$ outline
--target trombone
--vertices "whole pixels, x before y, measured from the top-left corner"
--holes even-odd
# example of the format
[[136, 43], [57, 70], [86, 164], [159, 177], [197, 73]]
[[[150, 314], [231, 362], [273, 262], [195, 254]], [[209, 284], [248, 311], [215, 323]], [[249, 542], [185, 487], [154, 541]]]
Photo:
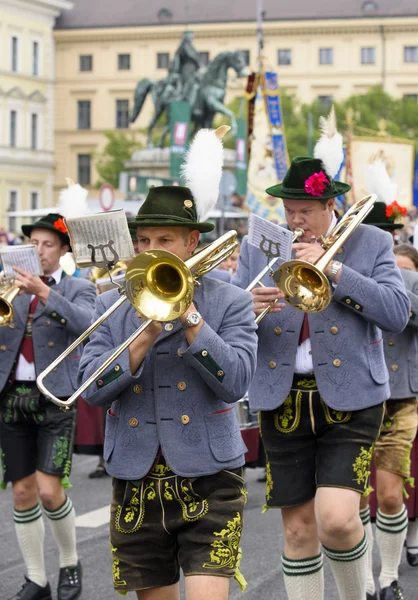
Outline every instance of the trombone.
[[[257, 285], [261, 287], [266, 287], [262, 282], [263, 277], [269, 273], [270, 273], [273, 278], [274, 275], [273, 268], [279, 259], [280, 257], [279, 255], [271, 260], [268, 264], [254, 279], [245, 290], [252, 291]], [[272, 302], [256, 317], [255, 321], [257, 324], [268, 314], [278, 301], [278, 298]], [[298, 238], [304, 234], [304, 230], [300, 228], [296, 228], [293, 233], [292, 244], [296, 242]]]
[[340, 248], [371, 211], [377, 198], [374, 193], [361, 199], [351, 207], [335, 227], [327, 238], [321, 237], [317, 240], [326, 252], [313, 264], [306, 261], [295, 259], [283, 263], [274, 274], [273, 278], [276, 284], [285, 295], [284, 299], [293, 307], [308, 313], [315, 313], [324, 310], [332, 300], [332, 291], [330, 283], [324, 272], [326, 267]]
[[20, 288], [12, 282], [13, 280], [4, 279], [3, 281], [0, 281], [0, 327], [7, 326], [13, 322], [14, 316], [14, 312], [12, 304], [15, 299], [19, 293]]
[[[163, 250], [157, 251], [144, 251], [132, 260], [127, 268], [124, 285], [118, 287], [120, 298], [55, 360], [38, 376], [36, 382], [39, 389], [44, 396], [66, 411], [77, 399], [109, 366], [153, 321], [165, 322], [175, 320], [185, 312], [192, 302], [196, 280], [217, 266], [231, 254], [237, 246], [237, 231], [231, 230], [184, 262], [172, 253]], [[44, 385], [44, 379], [118, 308], [127, 300], [147, 319], [141, 325], [86, 381], [68, 400], [61, 400], [52, 395]]]

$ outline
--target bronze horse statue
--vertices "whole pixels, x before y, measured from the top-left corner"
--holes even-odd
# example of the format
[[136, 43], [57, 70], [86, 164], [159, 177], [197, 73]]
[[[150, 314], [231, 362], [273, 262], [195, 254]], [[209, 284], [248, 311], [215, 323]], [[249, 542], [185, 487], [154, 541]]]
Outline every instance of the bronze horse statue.
[[[199, 128], [211, 128], [215, 114], [218, 112], [229, 117], [231, 128], [231, 134], [235, 136], [237, 125], [235, 115], [224, 103], [228, 72], [229, 68], [233, 68], [239, 77], [246, 76], [247, 70], [243, 54], [239, 51], [225, 51], [216, 56], [214, 60], [210, 63], [205, 73], [197, 76], [196, 83], [197, 90], [196, 99], [191, 108], [192, 112], [191, 120], [194, 124], [193, 135]], [[154, 103], [154, 114], [149, 124], [147, 141], [148, 147], [152, 147], [151, 136], [154, 128], [162, 115], [167, 112], [167, 122], [170, 102], [182, 99], [182, 85], [180, 75], [175, 72], [170, 72], [164, 80], [156, 81], [148, 79], [143, 79], [138, 82], [134, 96], [134, 104], [130, 121], [134, 123], [141, 111], [147, 96], [150, 92]], [[169, 131], [169, 124], [164, 129], [159, 142], [161, 148]]]

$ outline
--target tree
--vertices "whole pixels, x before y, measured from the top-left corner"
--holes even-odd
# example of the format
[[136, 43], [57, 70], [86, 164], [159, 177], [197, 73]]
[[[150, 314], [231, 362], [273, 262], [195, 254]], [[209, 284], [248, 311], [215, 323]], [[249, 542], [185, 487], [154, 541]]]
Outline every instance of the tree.
[[105, 183], [111, 184], [115, 188], [119, 188], [119, 174], [124, 168], [124, 162], [129, 159], [134, 151], [142, 147], [139, 141], [136, 140], [134, 134], [128, 135], [121, 131], [108, 131], [104, 133], [107, 139], [107, 143], [102, 152], [95, 155], [96, 163], [96, 168], [100, 178], [96, 183], [96, 187], [99, 187]]

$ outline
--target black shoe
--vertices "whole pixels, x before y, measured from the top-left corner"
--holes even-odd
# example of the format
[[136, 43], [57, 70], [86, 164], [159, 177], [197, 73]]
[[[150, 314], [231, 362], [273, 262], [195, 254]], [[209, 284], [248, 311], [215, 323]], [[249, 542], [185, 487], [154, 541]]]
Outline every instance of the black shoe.
[[262, 474], [257, 478], [257, 482], [266, 482], [267, 479], [266, 474], [266, 469], [265, 468], [263, 474]]
[[30, 580], [25, 576], [25, 582], [22, 586], [21, 590], [14, 596], [9, 600], [52, 600], [51, 589], [48, 582], [45, 587], [42, 587]]
[[380, 594], [380, 600], [404, 600], [403, 592], [399, 585], [397, 581], [393, 581], [390, 586], [385, 588], [381, 589]]
[[98, 465], [95, 471], [91, 472], [88, 476], [90, 478], [94, 478], [109, 477], [109, 476], [104, 466], [102, 465]]
[[408, 564], [412, 567], [418, 567], [418, 554], [413, 554], [408, 551], [408, 547], [407, 549], [406, 556]]
[[366, 600], [377, 600], [377, 594], [376, 592], [373, 594], [366, 593]]
[[57, 589], [57, 594], [58, 600], [76, 600], [81, 597], [82, 589], [82, 569], [80, 561], [75, 565], [77, 566], [61, 568], [59, 574], [59, 581]]

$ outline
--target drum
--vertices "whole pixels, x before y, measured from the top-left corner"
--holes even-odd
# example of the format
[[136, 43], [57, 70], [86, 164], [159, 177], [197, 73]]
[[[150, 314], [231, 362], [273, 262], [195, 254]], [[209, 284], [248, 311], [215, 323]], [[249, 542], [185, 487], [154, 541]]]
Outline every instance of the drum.
[[250, 463], [257, 463], [259, 456], [259, 450], [260, 442], [258, 420], [258, 413], [250, 411], [248, 397], [247, 395], [236, 403], [236, 408], [237, 416], [240, 426], [241, 434], [244, 442], [247, 447], [247, 451], [245, 455], [245, 461], [247, 465]]

